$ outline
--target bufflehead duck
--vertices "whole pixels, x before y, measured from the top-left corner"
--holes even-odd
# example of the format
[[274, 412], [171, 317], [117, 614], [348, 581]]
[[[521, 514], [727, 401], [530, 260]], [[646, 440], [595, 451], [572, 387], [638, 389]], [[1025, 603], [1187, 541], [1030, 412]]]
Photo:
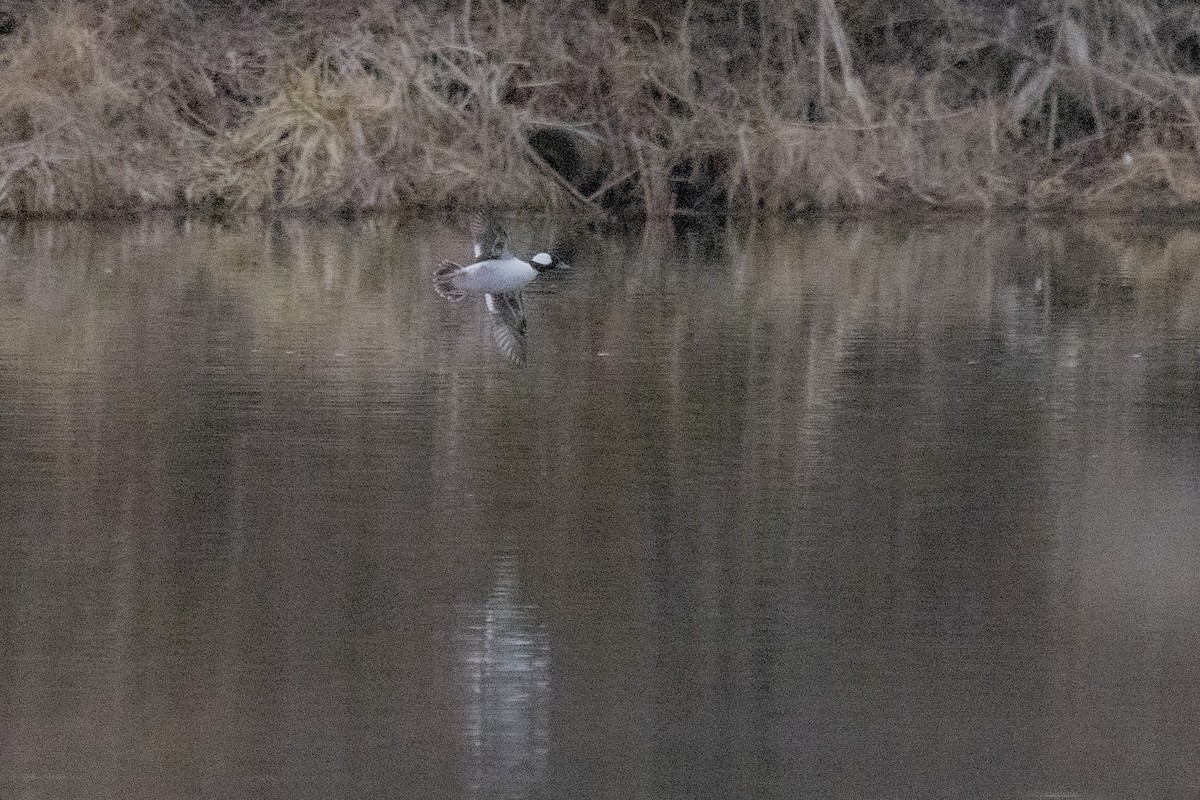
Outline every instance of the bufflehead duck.
[[567, 269], [566, 265], [547, 252], [537, 253], [527, 262], [515, 257], [508, 248], [506, 233], [494, 216], [478, 213], [472, 218], [471, 225], [476, 262], [465, 266], [449, 261], [442, 262], [435, 271], [434, 287], [442, 297], [456, 302], [471, 294], [482, 294], [491, 318], [493, 337], [499, 350], [514, 364], [523, 365], [525, 360], [526, 321], [522, 288], [540, 273], [552, 269]]
[[527, 262], [517, 257], [508, 249], [506, 233], [496, 220], [477, 214], [472, 220], [471, 227], [474, 243], [475, 262], [464, 266], [451, 261], [443, 261], [435, 271], [435, 288], [442, 297], [456, 301], [470, 294], [496, 295], [518, 292], [542, 271], [567, 267], [548, 252], [537, 253]]

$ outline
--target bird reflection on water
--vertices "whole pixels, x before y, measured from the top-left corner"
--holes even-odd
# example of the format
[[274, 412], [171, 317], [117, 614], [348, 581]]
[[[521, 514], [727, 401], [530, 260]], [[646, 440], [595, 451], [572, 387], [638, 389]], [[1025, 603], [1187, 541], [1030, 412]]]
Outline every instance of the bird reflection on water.
[[550, 638], [536, 606], [522, 601], [517, 566], [511, 558], [502, 559], [495, 565], [492, 592], [480, 606], [461, 608], [458, 638], [460, 667], [467, 694], [465, 701], [467, 749], [472, 763], [472, 790], [487, 796], [526, 796], [543, 782], [549, 755], [550, 703]]

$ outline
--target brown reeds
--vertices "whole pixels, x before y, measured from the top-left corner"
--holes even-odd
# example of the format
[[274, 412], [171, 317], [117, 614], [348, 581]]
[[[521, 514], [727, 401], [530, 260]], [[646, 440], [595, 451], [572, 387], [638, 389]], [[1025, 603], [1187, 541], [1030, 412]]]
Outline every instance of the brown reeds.
[[0, 21], [0, 214], [100, 214], [162, 207], [355, 210], [475, 206], [564, 208], [656, 217], [694, 210], [766, 214], [908, 205], [942, 208], [1179, 206], [1200, 200], [1200, 14], [1186, 4], [1152, 0], [1098, 0], [1094, 2], [952, 0], [906, 4], [821, 2], [794, 4], [725, 0], [586, 2], [475, 0], [407, 4], [366, 0], [331, 11], [322, 3], [115, 0], [99, 5], [15, 3]]

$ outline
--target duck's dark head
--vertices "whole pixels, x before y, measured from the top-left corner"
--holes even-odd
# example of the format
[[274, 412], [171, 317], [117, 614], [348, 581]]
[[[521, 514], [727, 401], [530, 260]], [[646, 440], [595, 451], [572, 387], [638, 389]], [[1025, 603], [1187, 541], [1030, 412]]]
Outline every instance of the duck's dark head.
[[538, 272], [542, 272], [553, 269], [569, 269], [569, 265], [559, 260], [549, 253], [541, 252], [531, 257], [530, 263]]

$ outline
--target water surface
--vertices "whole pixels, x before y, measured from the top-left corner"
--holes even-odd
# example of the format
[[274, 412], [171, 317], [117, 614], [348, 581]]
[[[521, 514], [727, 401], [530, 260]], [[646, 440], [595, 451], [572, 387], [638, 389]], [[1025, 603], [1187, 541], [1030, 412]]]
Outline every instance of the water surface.
[[[598, 233], [581, 242], [571, 273], [544, 276], [528, 299], [528, 365], [515, 369], [496, 350], [480, 303], [446, 304], [430, 287], [431, 265], [465, 252], [463, 227], [448, 222], [18, 225], [0, 227], [0, 793], [5, 798], [983, 798], [1198, 798], [1200, 790], [1200, 227], [1103, 220], [1068, 224], [1005, 220], [928, 225], [881, 222]], [[540, 248], [554, 226], [512, 224], [518, 248]]]

